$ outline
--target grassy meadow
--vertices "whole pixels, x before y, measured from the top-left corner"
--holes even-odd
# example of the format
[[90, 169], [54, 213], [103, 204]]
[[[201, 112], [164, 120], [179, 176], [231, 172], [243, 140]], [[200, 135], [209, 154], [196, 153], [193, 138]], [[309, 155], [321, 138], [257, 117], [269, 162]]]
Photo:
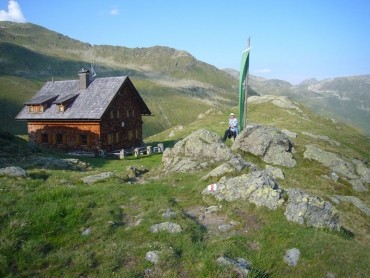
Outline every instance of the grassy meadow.
[[[273, 211], [241, 201], [231, 203], [218, 201], [210, 196], [202, 196], [201, 192], [211, 181], [199, 180], [207, 171], [195, 173], [161, 175], [161, 154], [116, 160], [100, 158], [79, 158], [91, 165], [91, 170], [81, 171], [45, 169], [32, 166], [32, 154], [12, 163], [27, 169], [28, 178], [14, 178], [0, 177], [0, 277], [143, 277], [150, 268], [152, 277], [239, 277], [240, 273], [227, 267], [218, 265], [215, 260], [222, 255], [235, 259], [243, 257], [252, 263], [251, 277], [325, 277], [329, 272], [338, 277], [370, 277], [370, 258], [369, 217], [350, 204], [342, 202], [336, 206], [340, 213], [344, 229], [338, 233], [302, 226], [286, 220], [283, 207]], [[299, 134], [295, 140], [297, 167], [291, 169], [282, 167], [286, 176], [286, 180], [278, 180], [282, 188], [298, 187], [326, 199], [331, 195], [352, 195], [358, 197], [369, 207], [369, 192], [355, 193], [348, 184], [334, 182], [323, 178], [329, 171], [316, 162], [303, 159], [304, 145], [313, 143], [327, 150], [369, 160], [370, 139], [350, 127], [318, 117], [304, 109], [309, 120], [295, 117], [270, 103], [249, 106], [249, 121], [285, 128]], [[191, 132], [202, 128], [223, 134], [229, 111], [215, 109], [180, 129], [173, 128], [173, 136], [169, 137], [171, 129], [145, 139], [149, 146], [162, 142], [168, 148]], [[216, 205], [219, 210], [212, 213], [216, 226], [223, 223], [234, 223], [230, 231], [212, 230], [189, 212]], [[149, 230], [152, 225], [170, 220], [182, 226], [183, 231], [175, 235], [165, 232], [153, 233]], [[89, 185], [83, 183], [80, 178], [107, 171], [115, 172], [115, 177]], [[131, 166], [150, 170], [143, 177], [144, 182], [131, 183], [127, 181], [128, 170]], [[282, 260], [286, 250], [297, 247], [302, 253], [296, 267], [289, 266]], [[301, 135], [302, 130], [324, 135], [342, 143], [339, 147]], [[148, 251], [160, 251], [160, 260], [156, 265], [146, 260], [145, 256]], [[264, 162], [250, 155], [243, 155], [246, 160], [264, 168]], [[169, 208], [178, 214], [175, 219], [165, 219], [161, 216]], [[60, 153], [44, 152], [39, 155], [63, 157]], [[20, 142], [14, 142], [9, 151], [16, 152], [14, 145]], [[6, 151], [1, 154], [6, 158]], [[90, 233], [84, 235], [88, 228]]]

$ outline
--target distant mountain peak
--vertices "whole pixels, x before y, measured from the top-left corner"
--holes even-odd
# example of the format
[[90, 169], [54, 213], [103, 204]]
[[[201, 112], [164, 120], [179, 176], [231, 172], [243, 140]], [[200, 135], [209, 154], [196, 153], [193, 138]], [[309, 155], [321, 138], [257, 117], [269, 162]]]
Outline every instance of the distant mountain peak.
[[315, 84], [319, 82], [316, 78], [308, 78], [310, 79], [306, 79], [299, 83], [298, 86], [305, 86]]

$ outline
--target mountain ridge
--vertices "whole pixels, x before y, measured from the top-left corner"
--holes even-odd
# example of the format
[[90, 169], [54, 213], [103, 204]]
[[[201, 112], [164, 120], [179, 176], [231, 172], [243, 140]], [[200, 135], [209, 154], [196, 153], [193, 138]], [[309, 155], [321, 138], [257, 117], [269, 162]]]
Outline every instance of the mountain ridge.
[[[228, 172], [232, 167], [238, 168], [234, 159], [220, 165], [224, 177], [202, 180], [203, 176], [214, 170], [215, 158], [205, 157], [204, 163], [193, 163], [194, 168], [200, 165], [207, 168], [199, 172], [171, 173], [163, 176], [163, 154], [156, 153], [117, 160], [100, 157], [79, 157], [71, 160], [66, 154], [50, 152], [31, 145], [15, 136], [0, 130], [0, 166], [23, 167], [26, 177], [1, 176], [1, 216], [2, 230], [0, 250], [0, 276], [94, 276], [109, 277], [113, 275], [125, 277], [159, 276], [174, 277], [227, 277], [244, 275], [240, 271], [217, 264], [216, 257], [228, 262], [238, 260], [239, 264], [252, 263], [252, 277], [333, 277], [369, 276], [369, 214], [369, 191], [358, 191], [355, 173], [369, 174], [368, 163], [370, 159], [370, 137], [345, 124], [321, 117], [301, 102], [296, 103], [289, 97], [278, 95], [285, 93], [304, 99], [305, 94], [296, 93], [291, 83], [251, 76], [252, 86], [248, 92], [255, 90], [263, 96], [248, 98], [248, 123], [255, 126], [267, 126], [292, 138], [288, 148], [297, 163], [295, 167], [287, 167], [268, 162], [253, 153], [235, 151], [236, 156], [264, 171], [273, 169], [282, 173], [276, 179], [281, 187], [287, 190], [297, 188], [320, 198], [320, 205], [338, 208], [343, 227], [340, 231], [312, 228], [287, 221], [281, 209], [269, 211], [245, 200], [223, 201], [200, 194], [209, 185], [217, 185], [222, 180], [249, 175], [249, 168], [240, 168], [241, 172]], [[138, 90], [155, 116], [144, 118], [147, 135], [144, 140], [146, 146], [157, 146], [160, 142], [166, 149], [182, 145], [191, 154], [202, 155], [202, 144], [183, 144], [182, 139], [202, 129], [213, 131], [219, 147], [208, 146], [214, 154], [233, 145], [234, 141], [228, 140], [223, 143], [221, 139], [227, 125], [227, 118], [231, 111], [237, 113], [237, 78], [187, 56], [176, 65], [175, 50], [158, 48], [172, 61], [153, 70], [149, 51], [136, 67], [125, 67], [116, 62], [126, 50], [119, 47], [102, 47], [97, 69], [99, 76], [129, 74]], [[89, 59], [78, 56], [46, 54], [0, 39], [0, 45], [5, 51], [0, 52], [0, 97], [3, 108], [0, 112], [1, 128], [11, 129], [14, 125], [12, 112], [23, 106], [23, 99], [29, 99], [46, 80], [53, 78], [76, 78], [81, 63], [88, 64]], [[180, 225], [182, 231], [176, 235], [165, 232], [151, 233], [151, 228], [164, 221], [170, 225]], [[333, 165], [327, 165], [306, 155], [311, 146], [332, 158]], [[292, 248], [301, 254], [294, 268], [287, 264], [283, 255]], [[96, 176], [105, 177], [93, 184], [84, 184], [84, 180]], [[52, 46], [58, 43], [58, 34], [49, 39]], [[86, 57], [92, 53], [92, 46], [86, 46]], [[170, 69], [177, 66], [175, 75]], [[258, 147], [253, 139], [251, 147]], [[282, 201], [291, 197], [283, 195]], [[154, 257], [158, 258], [157, 262], [150, 261]], [[278, 137], [277, 141], [284, 141], [283, 137]], [[150, 67], [144, 67], [147, 60]], [[264, 135], [270, 137], [270, 131]]]
[[[43, 82], [53, 79], [75, 79], [80, 68], [94, 62], [96, 71], [99, 77], [123, 75], [129, 75], [146, 102], [151, 106], [151, 110], [156, 117], [148, 117], [144, 119], [146, 127], [144, 131], [146, 136], [178, 124], [184, 124], [192, 122], [198, 114], [214, 106], [231, 107], [237, 105], [236, 80], [215, 67], [197, 60], [191, 55], [186, 52], [166, 47], [136, 48], [130, 49], [125, 47], [111, 46], [93, 46], [87, 43], [83, 43], [58, 33], [30, 23], [24, 24], [5, 22], [0, 22], [0, 76], [11, 76]], [[6, 111], [1, 112], [4, 124], [12, 133], [21, 134], [26, 132], [23, 125], [13, 120], [16, 114], [14, 108], [10, 114]], [[179, 103], [193, 108], [194, 113], [177, 108]], [[0, 92], [0, 97], [5, 98], [8, 93], [4, 87]], [[27, 101], [28, 96], [25, 96], [16, 103]], [[36, 93], [42, 83], [38, 83], [34, 89]], [[197, 100], [197, 105], [192, 104]]]
[[[153, 111], [157, 117], [157, 122], [152, 118], [145, 119], [150, 127], [146, 135], [150, 135], [167, 128], [181, 124], [192, 122], [199, 113], [206, 111], [213, 106], [224, 107], [227, 111], [238, 104], [238, 71], [231, 69], [222, 70], [196, 59], [189, 53], [185, 51], [163, 46], [155, 46], [144, 48], [129, 48], [122, 46], [94, 45], [76, 40], [59, 33], [31, 23], [0, 22], [0, 76], [14, 76], [43, 82], [52, 79], [76, 79], [78, 69], [83, 65], [94, 64], [98, 77], [122, 75], [129, 75], [135, 83], [146, 101], [153, 104]], [[311, 79], [303, 81], [297, 85], [293, 85], [286, 81], [277, 79], [268, 79], [250, 75], [248, 95], [286, 95], [296, 101], [304, 103], [316, 113], [360, 127], [370, 136], [370, 129], [368, 122], [370, 118], [370, 91], [369, 87], [370, 75], [332, 78], [323, 80]], [[180, 102], [191, 103], [191, 98], [195, 98], [201, 104], [198, 110], [193, 113], [178, 115], [178, 109], [172, 110]], [[20, 132], [19, 123], [15, 123], [15, 127], [9, 126], [16, 134]], [[167, 105], [157, 98], [166, 92]], [[4, 115], [8, 122], [9, 117]], [[5, 93], [0, 91], [0, 96]]]

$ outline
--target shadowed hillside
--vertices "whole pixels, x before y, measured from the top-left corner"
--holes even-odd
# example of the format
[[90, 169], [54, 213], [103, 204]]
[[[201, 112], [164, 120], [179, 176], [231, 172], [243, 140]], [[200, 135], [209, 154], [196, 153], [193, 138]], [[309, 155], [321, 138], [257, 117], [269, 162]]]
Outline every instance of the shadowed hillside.
[[[237, 104], [237, 81], [229, 75], [213, 66], [197, 60], [187, 52], [159, 46], [147, 48], [129, 48], [116, 46], [92, 45], [75, 40], [63, 35], [33, 24], [21, 24], [9, 22], [0, 22], [0, 75], [14, 77], [37, 81], [38, 86], [33, 88], [35, 94], [45, 80], [77, 79], [77, 73], [82, 64], [88, 67], [94, 62], [97, 77], [125, 75], [130, 76], [138, 90], [148, 104], [154, 116], [144, 118], [144, 137], [170, 127], [179, 124], [187, 124], [193, 121], [199, 113], [213, 107], [222, 107], [226, 109]], [[14, 91], [18, 90], [16, 94], [19, 98], [12, 101], [13, 111], [3, 111], [12, 117], [16, 116], [16, 107], [20, 110], [24, 101], [30, 96], [18, 88], [4, 86], [0, 88], [0, 99], [5, 102], [8, 95], [12, 95]], [[12, 133], [25, 134], [24, 124], [13, 122], [9, 127]], [[192, 107], [192, 109], [182, 109], [185, 107]]]
[[[30, 23], [22, 24], [10, 22], [0, 22], [0, 76], [17, 77], [37, 81], [32, 89], [35, 93], [46, 80], [77, 79], [77, 73], [81, 66], [89, 67], [92, 62], [99, 77], [125, 75], [129, 75], [142, 96], [149, 105], [154, 117], [145, 118], [144, 136], [148, 136], [172, 126], [187, 124], [195, 120], [198, 114], [213, 107], [218, 107], [226, 111], [238, 103], [238, 72], [234, 70], [220, 70], [213, 66], [200, 61], [187, 52], [167, 47], [157, 46], [146, 48], [129, 48], [120, 46], [92, 45]], [[369, 76], [343, 77], [319, 81], [314, 79], [307, 80], [296, 86], [281, 80], [260, 78], [250, 75], [249, 95], [284, 95], [302, 103], [321, 115], [349, 123], [362, 129], [369, 135], [370, 108], [369, 97]], [[24, 124], [13, 121], [10, 125], [8, 119], [16, 117], [16, 111], [29, 96], [27, 92], [3, 85], [0, 89], [0, 99], [10, 110], [5, 109], [1, 113], [7, 117], [1, 117], [0, 122], [8, 125], [12, 133], [25, 134]], [[20, 96], [9, 102], [7, 95]], [[193, 107], [184, 112], [184, 107]]]

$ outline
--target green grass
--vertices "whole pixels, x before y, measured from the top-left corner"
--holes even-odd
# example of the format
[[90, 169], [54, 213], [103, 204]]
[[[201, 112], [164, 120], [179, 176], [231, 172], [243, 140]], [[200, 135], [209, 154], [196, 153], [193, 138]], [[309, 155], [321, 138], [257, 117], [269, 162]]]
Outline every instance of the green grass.
[[[221, 213], [240, 223], [241, 232], [233, 236], [208, 236], [205, 228], [184, 213], [186, 209], [198, 204], [206, 206], [217, 203], [214, 199], [202, 199], [200, 192], [206, 185], [200, 182], [197, 175], [177, 174], [170, 175], [159, 181], [154, 180], [142, 185], [131, 185], [119, 182], [115, 179], [91, 185], [82, 184], [78, 178], [92, 173], [33, 169], [29, 172], [35, 176], [41, 172], [48, 175], [46, 179], [18, 179], [2, 178], [1, 219], [1, 236], [0, 259], [2, 275], [6, 277], [25, 276], [77, 276], [82, 275], [92, 277], [139, 277], [146, 268], [153, 268], [153, 265], [145, 260], [145, 253], [151, 250], [161, 251], [161, 260], [158, 266], [163, 277], [178, 277], [185, 275], [192, 277], [234, 277], [235, 273], [226, 270], [215, 263], [216, 258], [224, 255], [232, 258], [243, 257], [252, 262], [254, 277], [260, 277], [264, 274], [274, 277], [320, 277], [331, 271], [339, 277], [359, 276], [364, 277], [370, 274], [367, 263], [369, 258], [368, 247], [352, 238], [348, 238], [339, 233], [332, 233], [305, 227], [286, 221], [282, 210], [272, 211], [241, 202], [229, 203], [223, 202]], [[161, 157], [159, 155], [123, 161], [112, 160], [107, 163], [101, 163], [99, 158], [87, 160], [93, 164], [103, 165], [98, 171], [117, 171], [134, 164], [151, 168], [154, 173]], [[152, 234], [148, 231], [151, 225], [165, 221], [160, 216], [168, 207], [178, 213], [178, 218], [171, 220], [181, 225], [184, 230], [181, 234], [172, 235], [165, 233]], [[282, 258], [286, 250], [294, 247], [298, 248], [302, 251], [300, 262], [297, 267], [287, 267]], [[87, 228], [91, 228], [91, 234], [87, 236], [80, 235]], [[134, 225], [139, 219], [143, 219], [139, 225]]]
[[[160, 175], [161, 154], [156, 155], [116, 160], [97, 158], [80, 158], [91, 165], [92, 170], [84, 172], [36, 168], [26, 158], [14, 163], [23, 167], [28, 171], [29, 177], [25, 179], [0, 177], [0, 276], [5, 277], [142, 277], [146, 269], [151, 268], [157, 277], [237, 277], [237, 273], [231, 269], [217, 265], [216, 259], [221, 256], [233, 258], [243, 257], [252, 263], [251, 277], [324, 277], [329, 271], [337, 277], [366, 277], [370, 275], [369, 261], [370, 231], [369, 217], [362, 213], [351, 204], [342, 202], [336, 206], [340, 214], [344, 228], [339, 233], [302, 226], [286, 220], [283, 207], [273, 211], [242, 201], [229, 203], [225, 201], [219, 202], [211, 196], [203, 197], [200, 192], [210, 183], [199, 179], [207, 172]], [[324, 150], [340, 153], [350, 158], [355, 157], [369, 159], [369, 138], [349, 127], [317, 117], [308, 110], [303, 110], [310, 120], [303, 120], [269, 104], [250, 105], [248, 115], [250, 121], [284, 128], [299, 134], [295, 141], [297, 166], [293, 168], [282, 167], [286, 177], [278, 183], [285, 189], [299, 187], [310, 193], [326, 199], [332, 195], [352, 195], [359, 198], [369, 207], [369, 192], [355, 193], [349, 184], [332, 182], [321, 176], [331, 172], [319, 163], [302, 158], [306, 144], [314, 143]], [[169, 148], [193, 131], [203, 128], [223, 135], [228, 113], [237, 109], [213, 109], [205, 117], [197, 119], [180, 130], [175, 130], [172, 138], [167, 137], [171, 129], [145, 139], [148, 145], [163, 143]], [[199, 206], [206, 207], [216, 205], [222, 208], [214, 216], [225, 218], [225, 223], [236, 223], [231, 233], [211, 234], [199, 219], [189, 216], [188, 211]], [[172, 235], [165, 232], [153, 234], [149, 231], [151, 225], [170, 220], [182, 226], [184, 232]], [[144, 167], [150, 170], [145, 176], [146, 184], [129, 184], [126, 179], [129, 166]], [[111, 170], [116, 176], [104, 182], [88, 185], [81, 182], [82, 177]], [[302, 253], [297, 267], [290, 267], [283, 260], [285, 251], [297, 247]], [[5, 132], [1, 137], [4, 143], [11, 152], [15, 152], [19, 144], [25, 148], [24, 142]], [[302, 131], [328, 136], [342, 145], [337, 146], [302, 135]], [[145, 254], [152, 250], [160, 251], [160, 261], [156, 267], [145, 259]], [[244, 159], [264, 168], [266, 164], [255, 156], [243, 154]], [[166, 220], [160, 215], [169, 208], [177, 213], [176, 219]], [[62, 154], [44, 152], [44, 154], [63, 158]], [[86, 236], [81, 235], [89, 227], [92, 232]]]

